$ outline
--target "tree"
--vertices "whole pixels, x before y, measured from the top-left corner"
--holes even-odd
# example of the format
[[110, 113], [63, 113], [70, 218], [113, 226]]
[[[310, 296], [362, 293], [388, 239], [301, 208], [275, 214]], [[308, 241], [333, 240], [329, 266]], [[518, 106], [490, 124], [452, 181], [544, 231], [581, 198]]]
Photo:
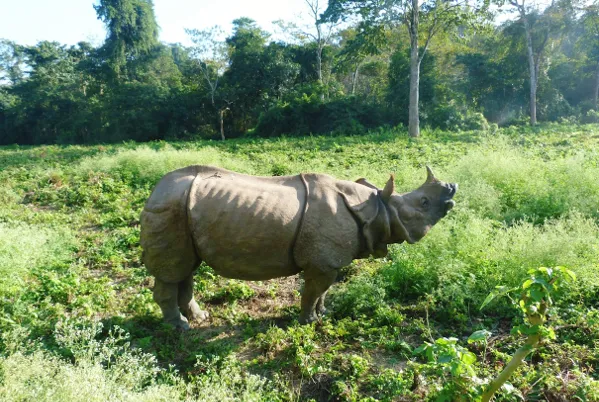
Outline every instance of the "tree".
[[[320, 19], [320, 15], [323, 11], [320, 6], [319, 0], [305, 0], [306, 5], [308, 6], [310, 18], [312, 19], [314, 26], [314, 31], [306, 30], [304, 33], [314, 41], [316, 48], [316, 62], [317, 78], [320, 85], [324, 85], [323, 77], [322, 58], [324, 47], [330, 44], [337, 24], [333, 23], [325, 23]], [[324, 100], [324, 92], [321, 96], [321, 100]]]
[[4, 40], [0, 40], [0, 85], [6, 84], [7, 85], [14, 85], [21, 81], [24, 77], [23, 67], [24, 59], [23, 48], [12, 41]]
[[294, 84], [299, 71], [299, 66], [291, 60], [290, 53], [285, 45], [274, 43], [266, 44], [269, 35], [257, 26], [255, 22], [248, 18], [241, 18], [233, 21], [234, 27], [233, 34], [226, 41], [229, 46], [230, 58], [230, 65], [224, 75], [227, 86], [227, 96], [230, 103], [235, 106], [231, 111], [235, 131], [241, 133], [246, 131], [257, 123], [258, 116], [274, 104], [281, 101], [282, 97]]
[[566, 25], [565, 20], [568, 12], [573, 12], [570, 1], [554, 2], [542, 13], [532, 5], [528, 5], [525, 0], [509, 0], [509, 4], [515, 8], [519, 16], [519, 22], [523, 25], [525, 35], [527, 54], [527, 58], [529, 69], [529, 87], [530, 124], [534, 126], [537, 122], [537, 93], [539, 78], [540, 67], [545, 56], [545, 51], [552, 36], [560, 35]]
[[119, 79], [123, 73], [128, 60], [149, 52], [158, 44], [158, 26], [155, 18], [152, 0], [100, 0], [98, 5], [94, 5], [98, 18], [106, 24], [108, 34], [102, 49], [116, 78]]
[[598, 106], [599, 92], [599, 4], [593, 4], [587, 8], [581, 20], [583, 29], [578, 42], [579, 47], [595, 65], [595, 69], [593, 91], [593, 107], [595, 110], [599, 110]]
[[229, 63], [229, 59], [228, 50], [226, 42], [220, 39], [224, 32], [220, 27], [215, 26], [206, 30], [186, 29], [186, 33], [190, 35], [191, 39], [195, 46], [191, 50], [191, 55], [197, 62], [202, 75], [210, 90], [211, 103], [213, 108], [218, 112], [221, 139], [225, 141], [224, 126], [224, 113], [229, 108], [226, 103], [222, 106], [217, 106], [216, 97], [222, 77]]
[[[274, 23], [279, 26], [284, 32], [291, 36], [293, 40], [303, 45], [309, 42], [313, 42], [316, 58], [316, 79], [322, 89], [326, 85], [323, 68], [323, 52], [326, 47], [332, 44], [338, 23], [334, 22], [327, 22], [321, 19], [321, 15], [324, 11], [319, 0], [303, 0], [307, 7], [310, 20], [310, 24], [303, 26], [299, 26], [294, 23], [286, 23], [280, 19]], [[321, 100], [324, 100], [324, 93], [321, 93]]]
[[[419, 97], [420, 65], [434, 36], [441, 31], [450, 29], [470, 21], [481, 12], [486, 10], [487, 2], [469, 4], [468, 0], [402, 0], [393, 0], [382, 2], [375, 0], [331, 0], [324, 16], [325, 20], [335, 21], [346, 18], [350, 15], [358, 14], [369, 28], [367, 31], [376, 31], [385, 27], [392, 29], [401, 24], [407, 28], [410, 39], [409, 135], [416, 138], [420, 133], [419, 122]], [[420, 48], [420, 39], [424, 39], [424, 47]], [[420, 27], [422, 22], [424, 29]]]

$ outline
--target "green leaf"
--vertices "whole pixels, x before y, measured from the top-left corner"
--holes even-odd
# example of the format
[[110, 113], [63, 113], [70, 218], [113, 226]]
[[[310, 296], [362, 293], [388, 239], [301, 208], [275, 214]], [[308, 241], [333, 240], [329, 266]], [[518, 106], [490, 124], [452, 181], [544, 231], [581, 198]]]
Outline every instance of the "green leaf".
[[420, 354], [427, 349], [430, 345], [426, 343], [425, 343], [414, 350], [413, 353], [414, 355], [419, 354]]
[[496, 293], [492, 292], [485, 298], [485, 299], [482, 304], [481, 303], [480, 310], [481, 310], [494, 299], [497, 295]]
[[551, 286], [550, 285], [546, 280], [545, 278], [541, 277], [535, 277], [534, 279], [534, 283], [542, 285], [545, 289], [549, 290]]
[[537, 289], [531, 289], [530, 294], [533, 300], [537, 301], [537, 302], [541, 301], [544, 297], [545, 296], [545, 292], [542, 291]]
[[568, 278], [573, 281], [576, 281], [577, 278], [575, 273], [573, 271], [566, 268], [562, 266], [555, 267], [558, 271], [567, 276], [567, 278]]
[[446, 353], [440, 355], [437, 360], [440, 363], [447, 363], [451, 362], [454, 358], [455, 357], [451, 354]]
[[452, 375], [457, 377], [458, 376], [463, 372], [463, 366], [460, 362], [456, 361], [451, 365], [451, 371]]
[[443, 337], [444, 338], [440, 338], [435, 341], [436, 344], [445, 346], [448, 345], [453, 345], [457, 343], [458, 339], [454, 337], [447, 338]]
[[468, 343], [472, 343], [480, 341], [486, 341], [487, 339], [491, 334], [492, 333], [488, 331], [483, 329], [484, 330], [480, 330], [476, 331], [470, 335], [468, 339]]
[[502, 296], [515, 290], [514, 288], [509, 288], [506, 286], [496, 286], [496, 287], [486, 298], [481, 305], [480, 310], [481, 310], [490, 302], [496, 297], [498, 296]]
[[522, 311], [526, 312], [527, 308], [526, 310], [526, 303], [525, 301], [521, 299], [519, 302], [519, 305], [522, 310]]
[[477, 359], [475, 354], [469, 351], [466, 351], [462, 356], [461, 360], [465, 363], [470, 365], [475, 363]]
[[525, 289], [526, 289], [535, 282], [531, 279], [527, 279], [522, 285], [522, 288]]

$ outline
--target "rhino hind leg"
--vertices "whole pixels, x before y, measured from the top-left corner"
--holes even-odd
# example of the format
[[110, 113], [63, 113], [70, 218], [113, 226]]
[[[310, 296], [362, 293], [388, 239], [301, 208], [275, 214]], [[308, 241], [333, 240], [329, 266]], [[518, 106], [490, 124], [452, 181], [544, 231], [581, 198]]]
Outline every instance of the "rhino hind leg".
[[318, 320], [317, 311], [324, 310], [324, 297], [326, 293], [335, 280], [337, 275], [337, 271], [323, 271], [316, 269], [309, 269], [305, 271], [305, 284], [304, 291], [302, 295], [301, 306], [300, 323], [305, 324]]
[[162, 281], [156, 278], [153, 293], [154, 299], [161, 309], [164, 317], [164, 321], [179, 329], [186, 330], [190, 328], [188, 321], [180, 312], [178, 303], [179, 283], [170, 283]]
[[193, 274], [178, 283], [178, 304], [181, 311], [189, 320], [200, 321], [206, 320], [209, 316], [208, 312], [204, 310], [201, 310], [194, 298], [193, 291]]
[[327, 310], [325, 306], [325, 300], [328, 289], [319, 297], [317, 304], [316, 311], [316, 312], [318, 315], [322, 315], [321, 316], [326, 314]]

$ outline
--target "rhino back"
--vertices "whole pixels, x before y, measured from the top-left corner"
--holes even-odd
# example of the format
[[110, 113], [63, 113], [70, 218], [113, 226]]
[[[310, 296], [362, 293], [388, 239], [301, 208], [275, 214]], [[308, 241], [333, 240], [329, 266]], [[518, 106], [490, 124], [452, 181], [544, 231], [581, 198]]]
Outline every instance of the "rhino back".
[[199, 256], [219, 274], [226, 277], [250, 280], [262, 280], [296, 274], [299, 270], [294, 261], [292, 250], [304, 211], [306, 192], [304, 184], [299, 176], [278, 177], [273, 178], [248, 176], [226, 171], [213, 175], [199, 175], [191, 187], [188, 207], [191, 229]]

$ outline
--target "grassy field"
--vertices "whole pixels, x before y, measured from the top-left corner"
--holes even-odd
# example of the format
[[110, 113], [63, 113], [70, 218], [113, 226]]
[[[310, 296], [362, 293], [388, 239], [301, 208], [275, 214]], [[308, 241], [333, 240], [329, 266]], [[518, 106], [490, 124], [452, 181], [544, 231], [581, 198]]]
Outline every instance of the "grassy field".
[[[496, 285], [518, 285], [532, 267], [563, 265], [577, 273], [578, 281], [568, 289], [551, 318], [558, 338], [544, 342], [519, 370], [497, 400], [599, 401], [599, 126], [546, 125], [535, 128], [512, 128], [491, 132], [446, 133], [426, 131], [420, 139], [410, 141], [404, 133], [381, 131], [362, 136], [211, 142], [186, 142], [84, 146], [0, 147], [0, 401], [199, 400], [203, 401], [356, 400], [418, 401], [423, 400], [470, 400], [473, 390], [498, 373], [523, 341], [510, 331], [522, 318], [506, 298], [479, 310], [482, 301]], [[303, 326], [297, 323], [302, 276], [264, 282], [243, 282], [216, 277], [207, 265], [197, 275], [195, 297], [212, 314], [209, 322], [192, 325], [192, 330], [183, 334], [163, 324], [151, 294], [152, 282], [140, 261], [139, 214], [153, 186], [165, 172], [191, 164], [211, 164], [250, 174], [283, 175], [309, 171], [327, 173], [346, 180], [365, 177], [381, 187], [392, 172], [401, 191], [409, 191], [425, 180], [425, 164], [431, 165], [440, 179], [460, 183], [456, 208], [418, 244], [393, 246], [387, 259], [360, 260], [343, 270], [328, 299], [330, 314], [319, 323]], [[431, 364], [413, 352], [421, 343], [449, 336], [476, 355], [474, 383], [466, 384], [443, 364]], [[492, 332], [486, 346], [466, 343], [468, 336], [481, 328]]]

